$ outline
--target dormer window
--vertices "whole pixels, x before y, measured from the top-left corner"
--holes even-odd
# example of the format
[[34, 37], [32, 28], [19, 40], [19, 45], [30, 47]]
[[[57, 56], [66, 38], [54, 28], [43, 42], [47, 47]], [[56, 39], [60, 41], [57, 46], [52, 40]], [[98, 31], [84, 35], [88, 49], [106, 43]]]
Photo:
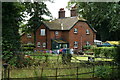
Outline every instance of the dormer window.
[[87, 28], [86, 33], [86, 34], [90, 34], [90, 32]]
[[74, 33], [78, 33], [78, 29], [76, 28], [74, 28]]
[[33, 36], [29, 33], [27, 33], [27, 38], [31, 38]]
[[56, 37], [59, 33], [58, 31], [55, 31], [55, 32]]
[[40, 35], [43, 36], [45, 36], [45, 29], [41, 29], [40, 31]]

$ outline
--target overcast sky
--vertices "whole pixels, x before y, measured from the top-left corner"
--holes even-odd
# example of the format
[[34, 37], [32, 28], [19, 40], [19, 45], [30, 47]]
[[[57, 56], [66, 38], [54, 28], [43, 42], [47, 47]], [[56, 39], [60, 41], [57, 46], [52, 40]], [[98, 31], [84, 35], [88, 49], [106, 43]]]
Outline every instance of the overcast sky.
[[58, 12], [60, 8], [64, 8], [66, 12], [65, 11], [65, 16], [68, 17], [70, 16], [70, 12], [66, 7], [69, 0], [54, 0], [54, 3], [49, 2], [45, 2], [47, 6], [47, 7], [51, 13], [53, 17], [54, 18], [58, 18]]

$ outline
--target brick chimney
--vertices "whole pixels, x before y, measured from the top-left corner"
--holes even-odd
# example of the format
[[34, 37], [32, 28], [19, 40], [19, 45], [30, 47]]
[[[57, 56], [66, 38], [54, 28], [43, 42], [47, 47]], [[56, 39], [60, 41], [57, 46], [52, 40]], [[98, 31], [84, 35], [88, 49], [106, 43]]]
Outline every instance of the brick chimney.
[[71, 10], [71, 17], [78, 16], [77, 13], [76, 7], [72, 7]]
[[59, 18], [65, 18], [65, 12], [64, 8], [60, 8], [59, 12], [58, 15], [59, 13]]

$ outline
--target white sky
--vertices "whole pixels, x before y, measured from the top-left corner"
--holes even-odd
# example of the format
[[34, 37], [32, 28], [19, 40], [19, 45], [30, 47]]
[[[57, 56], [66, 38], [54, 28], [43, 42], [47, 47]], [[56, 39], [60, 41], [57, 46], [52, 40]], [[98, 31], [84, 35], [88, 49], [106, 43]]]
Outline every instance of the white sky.
[[47, 6], [47, 7], [51, 13], [53, 17], [54, 18], [58, 18], [58, 12], [60, 8], [65, 8], [63, 9], [67, 12], [65, 12], [65, 17], [69, 17], [70, 16], [70, 12], [66, 7], [69, 0], [54, 0], [54, 3], [48, 2], [50, 1], [45, 2]]

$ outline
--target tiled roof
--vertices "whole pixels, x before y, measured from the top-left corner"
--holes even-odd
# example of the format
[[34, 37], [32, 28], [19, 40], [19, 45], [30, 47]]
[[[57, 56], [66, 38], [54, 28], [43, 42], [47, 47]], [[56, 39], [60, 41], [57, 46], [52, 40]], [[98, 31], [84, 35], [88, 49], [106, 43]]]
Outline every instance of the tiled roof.
[[85, 19], [76, 17], [65, 17], [67, 18], [54, 19], [56, 20], [48, 21], [43, 21], [44, 24], [51, 30], [70, 30], [73, 26], [78, 20], [85, 21], [87, 21]]

